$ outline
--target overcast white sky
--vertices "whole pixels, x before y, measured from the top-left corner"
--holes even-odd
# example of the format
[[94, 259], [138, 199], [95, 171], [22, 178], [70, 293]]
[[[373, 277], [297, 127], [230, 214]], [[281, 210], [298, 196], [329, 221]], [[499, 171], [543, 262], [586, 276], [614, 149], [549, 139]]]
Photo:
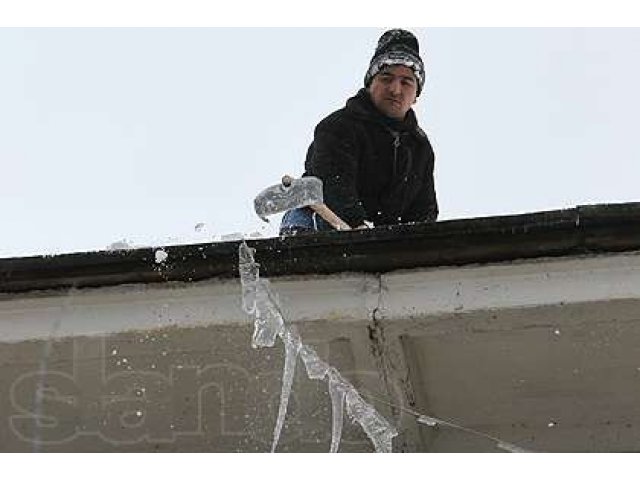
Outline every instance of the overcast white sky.
[[[279, 217], [268, 227], [252, 212], [252, 200], [261, 189], [278, 181], [284, 173], [300, 175], [314, 125], [358, 90], [382, 28], [310, 29], [295, 28], [121, 29], [4, 29], [0, 29], [0, 220], [0, 257], [103, 249], [121, 239], [135, 245], [207, 242], [235, 232], [274, 235]], [[442, 220], [538, 211], [586, 204], [639, 201], [640, 147], [637, 136], [640, 107], [640, 29], [411, 28], [418, 37], [427, 70], [427, 84], [415, 110], [430, 137], [436, 153], [436, 184]]]

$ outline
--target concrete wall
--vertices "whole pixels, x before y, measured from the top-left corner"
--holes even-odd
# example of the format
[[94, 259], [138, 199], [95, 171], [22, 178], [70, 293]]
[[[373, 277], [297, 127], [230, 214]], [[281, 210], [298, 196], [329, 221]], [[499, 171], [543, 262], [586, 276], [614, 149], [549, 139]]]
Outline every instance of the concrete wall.
[[[393, 451], [500, 451], [498, 439], [534, 451], [637, 451], [640, 441], [640, 321], [640, 257], [636, 253], [575, 258], [548, 259], [491, 265], [399, 271], [383, 275], [353, 274], [273, 279], [286, 318], [296, 323], [303, 339], [356, 386], [363, 396], [399, 428]], [[241, 311], [239, 281], [216, 281], [115, 287], [1, 296], [0, 303], [0, 448], [4, 451], [269, 451], [279, 402], [284, 348], [251, 349], [251, 320]], [[331, 403], [325, 382], [309, 381], [299, 361], [279, 451], [328, 451], [331, 437]], [[372, 451], [373, 447], [359, 427], [346, 420], [340, 451]], [[453, 423], [467, 430], [441, 424], [434, 428], [416, 422], [416, 412]]]

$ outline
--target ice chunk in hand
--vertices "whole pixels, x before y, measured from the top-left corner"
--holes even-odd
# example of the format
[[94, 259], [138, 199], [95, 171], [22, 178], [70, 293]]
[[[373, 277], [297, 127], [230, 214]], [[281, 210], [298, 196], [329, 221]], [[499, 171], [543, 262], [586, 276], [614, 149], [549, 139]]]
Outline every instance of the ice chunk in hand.
[[322, 181], [318, 178], [309, 176], [298, 179], [290, 179], [290, 185], [279, 184], [269, 187], [262, 191], [254, 200], [254, 207], [257, 214], [262, 220], [267, 221], [267, 216], [293, 209], [311, 205], [324, 203], [323, 198], [323, 190]]

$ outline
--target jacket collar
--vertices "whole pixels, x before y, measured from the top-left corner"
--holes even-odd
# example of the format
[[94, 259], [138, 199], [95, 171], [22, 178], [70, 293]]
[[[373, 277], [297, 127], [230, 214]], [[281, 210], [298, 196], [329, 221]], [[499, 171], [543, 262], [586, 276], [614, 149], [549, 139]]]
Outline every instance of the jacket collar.
[[398, 132], [402, 132], [406, 131], [418, 134], [420, 137], [420, 131], [414, 111], [410, 109], [404, 120], [398, 120], [388, 117], [379, 111], [372, 102], [370, 95], [367, 89], [361, 88], [355, 96], [350, 98], [347, 102], [346, 109], [355, 116], [362, 119], [382, 125], [387, 128]]

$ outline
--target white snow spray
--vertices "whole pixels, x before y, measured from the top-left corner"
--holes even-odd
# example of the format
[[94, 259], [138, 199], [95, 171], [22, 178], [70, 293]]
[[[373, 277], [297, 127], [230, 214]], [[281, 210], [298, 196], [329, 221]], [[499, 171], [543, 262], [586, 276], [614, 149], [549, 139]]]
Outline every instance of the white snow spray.
[[254, 330], [252, 338], [252, 348], [273, 347], [277, 338], [281, 339], [285, 348], [285, 360], [279, 410], [275, 427], [271, 451], [275, 452], [284, 423], [298, 355], [302, 358], [309, 378], [313, 380], [327, 380], [332, 406], [332, 436], [330, 452], [337, 452], [341, 439], [345, 402], [348, 416], [355, 422], [359, 423], [372, 442], [376, 452], [392, 452], [392, 440], [398, 433], [394, 427], [370, 405], [364, 401], [352, 384], [342, 377], [338, 371], [320, 359], [314, 349], [304, 344], [293, 326], [287, 324], [284, 319], [277, 299], [271, 290], [269, 281], [259, 277], [259, 264], [254, 260], [254, 251], [243, 241], [239, 247], [239, 269], [242, 288], [242, 308], [248, 314], [254, 317]]

